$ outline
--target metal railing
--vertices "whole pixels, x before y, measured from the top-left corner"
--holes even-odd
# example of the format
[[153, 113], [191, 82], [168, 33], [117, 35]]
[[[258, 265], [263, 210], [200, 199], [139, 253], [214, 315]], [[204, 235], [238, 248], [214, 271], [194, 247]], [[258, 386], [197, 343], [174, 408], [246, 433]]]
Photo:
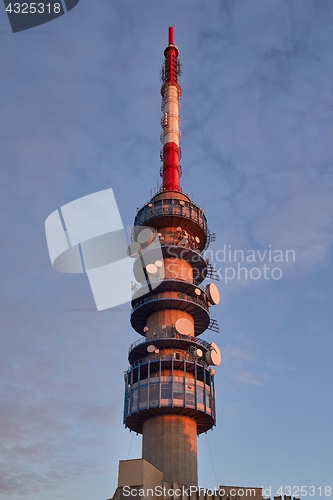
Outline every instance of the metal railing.
[[[187, 283], [195, 285], [196, 288], [200, 289], [202, 295], [205, 295], [206, 293], [203, 287], [200, 286], [201, 283], [202, 282], [194, 279], [188, 279], [176, 277], [161, 277], [157, 274], [156, 276], [150, 275], [149, 278], [149, 282], [154, 284], [159, 282], [162, 283], [166, 281], [174, 281], [182, 283]], [[146, 285], [148, 284], [139, 285], [133, 284], [133, 289], [132, 294], [133, 296], [138, 293], [138, 291], [148, 286]]]
[[208, 231], [206, 218], [202, 209], [193, 203], [188, 201], [170, 198], [150, 202], [143, 206], [137, 213], [134, 223], [135, 226], [145, 225], [146, 222], [157, 217], [165, 215], [173, 215], [183, 217], [194, 221], [202, 228], [205, 233]]
[[129, 349], [128, 354], [136, 347], [141, 344], [152, 342], [156, 340], [165, 339], [169, 339], [176, 338], [182, 340], [187, 340], [195, 343], [208, 349], [210, 349], [210, 343], [202, 339], [193, 336], [187, 335], [179, 334], [174, 327], [167, 327], [164, 331], [155, 334], [150, 337], [152, 338], [145, 337], [139, 339], [130, 345]]
[[[148, 251], [153, 248], [166, 247], [178, 247], [191, 250], [197, 254], [204, 259], [204, 252], [197, 247], [197, 243], [194, 243], [188, 240], [185, 243], [183, 236], [179, 241], [175, 241], [170, 238], [170, 240], [164, 240], [164, 236], [162, 241], [160, 237], [156, 236], [154, 240], [151, 242], [147, 248], [147, 252]], [[135, 230], [135, 226], [132, 231], [132, 241], [135, 241], [135, 236], [134, 238]]]
[[143, 299], [138, 302], [133, 306], [132, 311], [133, 312], [141, 306], [141, 305], [149, 303], [149, 302], [158, 301], [169, 299], [174, 300], [183, 300], [197, 304], [208, 312], [210, 307], [202, 300], [198, 298], [190, 296], [186, 294], [179, 292], [177, 297], [170, 294], [176, 292], [165, 292], [150, 296]]
[[152, 362], [161, 360], [178, 361], [187, 361], [199, 364], [207, 369], [209, 366], [205, 359], [189, 353], [185, 351], [181, 351], [176, 353], [170, 354], [171, 353], [165, 354], [161, 354], [149, 353], [144, 357], [134, 362], [131, 366], [126, 373], [130, 373], [132, 369], [140, 365], [147, 364], [149, 360]]

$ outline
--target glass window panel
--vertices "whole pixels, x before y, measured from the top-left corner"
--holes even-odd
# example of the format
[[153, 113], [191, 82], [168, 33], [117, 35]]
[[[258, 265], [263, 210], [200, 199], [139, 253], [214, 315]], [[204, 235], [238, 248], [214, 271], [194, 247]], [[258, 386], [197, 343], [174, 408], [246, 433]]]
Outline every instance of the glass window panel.
[[172, 386], [171, 382], [162, 382], [161, 391], [161, 398], [164, 399], [171, 399], [172, 397]]
[[142, 408], [146, 408], [147, 406], [148, 388], [148, 387], [146, 384], [142, 386], [141, 385], [140, 390], [139, 407]]
[[174, 396], [173, 394], [174, 399], [179, 399], [184, 400], [184, 383], [183, 381], [181, 382], [174, 382], [173, 386], [173, 390]]
[[135, 388], [134, 390], [133, 388], [132, 399], [131, 413], [135, 412], [137, 409], [137, 388]]
[[197, 387], [197, 400], [198, 404], [202, 404], [203, 406], [204, 402], [204, 392], [203, 387]]
[[195, 405], [195, 396], [194, 385], [192, 384], [186, 383], [186, 406], [189, 406], [194, 407]]
[[155, 407], [159, 406], [159, 383], [154, 383], [149, 385], [149, 406], [151, 407]]

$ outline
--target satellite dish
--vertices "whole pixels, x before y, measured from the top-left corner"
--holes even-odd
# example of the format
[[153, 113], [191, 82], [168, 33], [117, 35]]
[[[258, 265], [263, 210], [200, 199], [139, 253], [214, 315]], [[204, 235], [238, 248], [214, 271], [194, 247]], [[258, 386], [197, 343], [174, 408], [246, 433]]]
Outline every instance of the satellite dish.
[[151, 353], [155, 352], [155, 348], [156, 349], [154, 345], [150, 344], [152, 345], [148, 345], [147, 350], [150, 354]]
[[191, 335], [193, 332], [193, 326], [191, 322], [191, 321], [186, 318], [179, 318], [175, 323], [175, 327], [178, 333], [185, 335]]
[[211, 304], [215, 305], [219, 304], [220, 300], [220, 295], [217, 287], [214, 283], [210, 283], [210, 284], [206, 286], [206, 292], [211, 303]]
[[202, 357], [203, 356], [203, 352], [199, 347], [196, 351], [196, 355], [199, 357]]
[[181, 227], [177, 227], [176, 230], [177, 232], [181, 232], [182, 230], [182, 228]]
[[141, 252], [141, 245], [137, 242], [132, 242], [127, 248], [126, 252], [129, 257], [134, 258], [138, 257]]
[[198, 288], [197, 287], [194, 291], [197, 296], [200, 296], [201, 294], [201, 290]]
[[156, 265], [151, 263], [146, 266], [146, 271], [150, 274], [155, 274], [157, 273], [157, 269]]
[[161, 328], [164, 330], [167, 328], [165, 324], [163, 324]]
[[142, 245], [148, 246], [153, 240], [155, 235], [153, 231], [151, 229], [147, 228], [144, 228], [137, 236], [137, 242]]
[[200, 239], [197, 235], [195, 238], [196, 243], [199, 244], [200, 243]]
[[154, 352], [157, 354], [160, 352], [158, 348], [157, 349], [156, 347]]
[[159, 232], [158, 235], [158, 237], [161, 237], [162, 235], [163, 234]]
[[154, 204], [150, 203], [149, 202], [148, 207], [152, 208], [150, 207], [153, 207], [153, 205]]
[[163, 267], [163, 262], [159, 260], [157, 260], [155, 261], [155, 265], [158, 269], [159, 268]]
[[144, 332], [148, 332], [148, 330], [149, 330], [147, 326], [146, 325], [143, 329]]
[[218, 366], [221, 362], [222, 356], [221, 358], [221, 353], [219, 348], [216, 343], [211, 343], [209, 352], [207, 351], [205, 356], [206, 360], [209, 365]]
[[183, 206], [185, 205], [183, 204], [185, 204], [183, 200], [179, 201], [179, 204]]

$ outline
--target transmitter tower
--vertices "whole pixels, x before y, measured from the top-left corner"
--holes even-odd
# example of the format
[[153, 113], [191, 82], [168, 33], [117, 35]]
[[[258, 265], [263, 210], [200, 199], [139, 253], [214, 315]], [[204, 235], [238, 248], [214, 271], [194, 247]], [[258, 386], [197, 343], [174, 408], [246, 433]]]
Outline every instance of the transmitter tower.
[[201, 334], [207, 329], [218, 331], [217, 321], [210, 319], [210, 308], [221, 300], [215, 283], [202, 284], [205, 279], [219, 279], [203, 252], [216, 237], [209, 231], [204, 210], [195, 204], [181, 189], [180, 102], [182, 90], [180, 85], [181, 65], [178, 58], [179, 52], [174, 42], [174, 27], [169, 27], [169, 44], [164, 51], [164, 61], [161, 71], [162, 118], [161, 149], [160, 156], [162, 163], [160, 171], [162, 182], [161, 188], [136, 214], [128, 255], [133, 258], [134, 275], [138, 285], [134, 286], [132, 300], [131, 325], [142, 337], [130, 346], [128, 356], [130, 366], [125, 374], [124, 425], [132, 431], [142, 434], [142, 459], [120, 461], [118, 483], [114, 499], [123, 498], [122, 488], [126, 485], [146, 486], [167, 485], [198, 486], [197, 447], [197, 436], [212, 428], [216, 423], [214, 377], [214, 367], [221, 363], [221, 355], [218, 346], [202, 339]]
[[[111, 500], [119, 500], [143, 498], [180, 500], [243, 500], [248, 495], [257, 500], [263, 500], [262, 488], [247, 488], [235, 486], [220, 486], [218, 490], [207, 490], [203, 492], [198, 487], [197, 448], [197, 436], [211, 429], [216, 423], [214, 377], [215, 367], [222, 361], [219, 347], [202, 339], [201, 334], [207, 329], [218, 332], [217, 322], [210, 318], [210, 308], [221, 300], [215, 283], [203, 284], [204, 280], [219, 279], [204, 253], [211, 241], [215, 241], [215, 235], [209, 231], [204, 211], [181, 190], [180, 101], [182, 90], [179, 82], [181, 67], [178, 57], [179, 52], [174, 42], [174, 27], [169, 27], [169, 44], [164, 51], [164, 61], [161, 72], [162, 117], [161, 150], [161, 188], [136, 214], [131, 239], [127, 252], [133, 259], [134, 274], [137, 284], [133, 284], [131, 325], [142, 337], [130, 346], [128, 356], [130, 366], [125, 374], [124, 423], [127, 428], [142, 435], [142, 458], [119, 461], [118, 487]], [[287, 495], [283, 500], [292, 500]], [[281, 496], [273, 499], [282, 500]]]

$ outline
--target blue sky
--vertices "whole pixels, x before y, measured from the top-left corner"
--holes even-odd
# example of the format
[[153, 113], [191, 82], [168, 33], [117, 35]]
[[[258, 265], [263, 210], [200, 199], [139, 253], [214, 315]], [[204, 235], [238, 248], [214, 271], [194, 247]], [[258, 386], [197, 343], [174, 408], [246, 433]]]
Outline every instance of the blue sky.
[[[333, 63], [333, 4], [329, 1], [252, 0], [140, 2], [115, 0], [81, 1], [75, 9], [54, 22], [13, 35], [4, 11], [0, 14], [1, 60], [1, 225], [0, 434], [0, 498], [7, 500], [93, 500], [111, 498], [116, 487], [118, 460], [141, 457], [141, 439], [122, 426], [123, 380], [129, 345], [139, 338], [129, 325], [129, 304], [97, 313], [86, 275], [62, 275], [51, 268], [44, 233], [46, 216], [64, 204], [91, 193], [113, 187], [124, 225], [132, 224], [136, 208], [146, 202], [159, 179], [160, 93], [159, 75], [169, 24], [175, 25], [175, 40], [183, 63], [182, 134], [182, 188], [205, 210], [211, 230], [216, 232], [213, 255], [225, 245], [245, 250], [294, 249], [296, 262], [279, 263], [283, 276], [278, 280], [235, 280], [219, 282], [222, 302], [211, 314], [220, 323], [220, 334], [206, 332], [202, 338], [219, 343], [224, 359], [216, 374], [217, 427], [199, 438], [199, 485], [272, 486], [272, 496], [280, 486], [333, 486], [332, 459], [332, 311]], [[214, 261], [222, 276], [227, 263]]]

